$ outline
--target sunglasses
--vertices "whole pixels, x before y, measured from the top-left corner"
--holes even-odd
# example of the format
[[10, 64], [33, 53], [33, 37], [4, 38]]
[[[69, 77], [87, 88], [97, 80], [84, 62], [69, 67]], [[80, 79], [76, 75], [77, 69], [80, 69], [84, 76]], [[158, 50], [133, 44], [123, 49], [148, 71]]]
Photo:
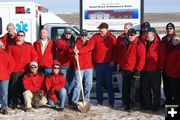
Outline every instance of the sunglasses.
[[32, 69], [39, 68], [35, 66], [33, 67], [29, 67]]
[[71, 33], [70, 33], [66, 33], [64, 34], [71, 35]]
[[24, 35], [17, 34], [19, 35], [16, 36], [19, 36], [24, 37]]
[[53, 69], [61, 69], [58, 67], [53, 67]]
[[88, 35], [81, 35], [83, 37]]

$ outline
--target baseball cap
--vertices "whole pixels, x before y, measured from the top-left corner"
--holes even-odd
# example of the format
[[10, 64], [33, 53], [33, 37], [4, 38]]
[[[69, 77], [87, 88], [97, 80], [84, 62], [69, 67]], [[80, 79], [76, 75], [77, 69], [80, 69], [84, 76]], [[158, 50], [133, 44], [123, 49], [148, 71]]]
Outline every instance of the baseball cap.
[[88, 34], [87, 30], [83, 29], [80, 31], [80, 35], [83, 36], [87, 36]]
[[98, 27], [99, 29], [104, 28], [108, 29], [108, 24], [103, 22], [104, 23], [101, 23]]
[[147, 30], [147, 34], [149, 32], [157, 33], [156, 32], [155, 28], [151, 27]]
[[136, 34], [136, 30], [132, 28], [133, 29], [129, 29], [127, 34], [130, 36], [132, 36]]
[[72, 34], [72, 30], [69, 28], [65, 28], [64, 33], [67, 34]]
[[61, 66], [60, 61], [59, 63], [56, 59], [54, 62], [53, 60], [53, 66], [56, 65]]
[[32, 66], [38, 67], [38, 63], [35, 61], [31, 61], [33, 62], [30, 62], [29, 66], [31, 67]]

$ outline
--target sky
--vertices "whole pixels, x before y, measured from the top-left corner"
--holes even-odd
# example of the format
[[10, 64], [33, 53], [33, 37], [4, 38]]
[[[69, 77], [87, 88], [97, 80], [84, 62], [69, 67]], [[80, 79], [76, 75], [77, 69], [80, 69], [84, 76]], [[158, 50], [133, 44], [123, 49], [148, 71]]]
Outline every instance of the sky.
[[[70, 13], [79, 12], [79, 1], [81, 0], [0, 0], [1, 1], [34, 1], [40, 4], [41, 4], [47, 8], [51, 11], [57, 13]], [[147, 13], [163, 13], [176, 12], [180, 12], [180, 0], [144, 0], [144, 12]]]

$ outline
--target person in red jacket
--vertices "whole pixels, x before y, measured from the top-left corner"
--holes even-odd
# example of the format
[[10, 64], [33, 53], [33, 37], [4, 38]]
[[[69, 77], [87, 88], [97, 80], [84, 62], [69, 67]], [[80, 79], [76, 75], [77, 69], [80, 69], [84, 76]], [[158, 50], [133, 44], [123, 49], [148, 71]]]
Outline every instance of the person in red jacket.
[[141, 32], [139, 37], [140, 41], [144, 43], [145, 41], [146, 43], [147, 34], [147, 30], [151, 27], [149, 22], [144, 22], [141, 27]]
[[[166, 32], [167, 34], [162, 38], [162, 42], [165, 44], [166, 50], [167, 55], [170, 51], [169, 51], [172, 45], [172, 38], [175, 34], [176, 33], [175, 29], [175, 25], [172, 23], [168, 23], [166, 26]], [[164, 70], [163, 71], [163, 75], [162, 73], [163, 81], [163, 87], [165, 98], [166, 98], [165, 103], [167, 106], [168, 104], [171, 105], [172, 103], [172, 96], [171, 91], [170, 82]]]
[[38, 63], [39, 67], [38, 71], [41, 73], [44, 73], [46, 75], [50, 74], [52, 72], [52, 68], [53, 60], [55, 56], [56, 50], [54, 42], [49, 38], [48, 37], [48, 31], [46, 29], [42, 29], [41, 32], [40, 38], [41, 36], [41, 38], [37, 40], [34, 44], [34, 47], [37, 53], [38, 57]]
[[[151, 27], [147, 30], [147, 38], [145, 43], [146, 49], [146, 58], [145, 65], [142, 71], [141, 78], [142, 96], [142, 100], [143, 108], [146, 109], [151, 110], [157, 112], [160, 106], [160, 95], [161, 77], [161, 71], [164, 67], [165, 56], [166, 54], [165, 48], [164, 44], [160, 42], [159, 37], [158, 37], [155, 29]], [[151, 91], [152, 89], [152, 93]]]
[[25, 70], [26, 72], [29, 68], [29, 63], [32, 61], [37, 61], [37, 54], [34, 48], [30, 43], [26, 43], [25, 40], [25, 32], [23, 31], [18, 31], [17, 36], [17, 38], [15, 44], [11, 45], [8, 46], [8, 49], [11, 54], [13, 57], [15, 62], [15, 66], [16, 66], [14, 70], [13, 71], [10, 82], [10, 91], [11, 101], [12, 108], [16, 108], [19, 103], [18, 97], [19, 98], [22, 105], [24, 101], [23, 96], [23, 87], [22, 80]]
[[[123, 46], [121, 50], [118, 51], [120, 52], [124, 52], [122, 58], [121, 56], [122, 61], [120, 65], [120, 69], [123, 76], [122, 93], [122, 99], [124, 107], [124, 110], [130, 110], [130, 101], [131, 85], [133, 85], [135, 81], [138, 86], [133, 88], [136, 90], [134, 90], [137, 94], [137, 98], [136, 95], [133, 101], [133, 102], [135, 106], [133, 107], [139, 107], [140, 101], [140, 97], [138, 97], [140, 95], [139, 90], [140, 89], [138, 84], [140, 84], [139, 81], [140, 76], [140, 72], [141, 72], [144, 66], [145, 60], [145, 46], [141, 42], [136, 34], [136, 30], [134, 29], [129, 29], [128, 32], [128, 42], [125, 44]], [[134, 80], [134, 78], [138, 78], [138, 80]]]
[[8, 48], [8, 45], [13, 44], [15, 43], [16, 35], [15, 31], [15, 27], [13, 23], [9, 23], [7, 26], [7, 33], [1, 38], [0, 38], [2, 41], [6, 49]]
[[14, 68], [14, 60], [13, 58], [5, 48], [4, 43], [3, 45], [2, 41], [0, 41], [0, 101], [2, 114], [8, 114], [7, 108], [8, 106], [8, 87], [9, 83], [10, 75], [12, 72]]
[[128, 34], [127, 34], [129, 29], [133, 28], [133, 24], [128, 22], [128, 24], [127, 22], [124, 26], [124, 32], [122, 33], [118, 36], [116, 45], [115, 50], [115, 62], [116, 64], [120, 64], [122, 59], [120, 58], [123, 56], [123, 52], [118, 53], [120, 52], [118, 51], [123, 48], [120, 48], [124, 46], [124, 43], [125, 45], [128, 41]]
[[75, 74], [74, 72], [73, 63], [71, 59], [70, 60], [71, 56], [71, 52], [69, 50], [74, 47], [75, 43], [75, 38], [72, 34], [72, 30], [70, 28], [66, 28], [64, 31], [63, 36], [62, 34], [61, 39], [57, 40], [56, 43], [57, 50], [58, 54], [58, 61], [59, 61], [61, 65], [61, 69], [60, 72], [63, 73], [66, 79], [67, 83], [66, 82], [66, 86], [68, 93], [68, 101], [71, 106], [72, 104], [72, 94], [74, 83], [73, 84], [73, 79]]
[[32, 105], [36, 108], [40, 106], [45, 105], [47, 102], [47, 100], [45, 96], [44, 97], [45, 91], [45, 84], [44, 75], [39, 73], [38, 72], [38, 66], [37, 62], [33, 61], [29, 64], [30, 70], [30, 72], [26, 72], [28, 73], [24, 74], [23, 79], [23, 84], [25, 91], [24, 90], [23, 95], [25, 103], [25, 111], [28, 112], [32, 111]]
[[[89, 41], [87, 36], [88, 34], [88, 32], [84, 29], [82, 29], [80, 33], [80, 37], [76, 40], [76, 48], [74, 50], [75, 53], [79, 55], [77, 57], [75, 54], [75, 59], [78, 59], [79, 61], [80, 71], [82, 78], [84, 84], [83, 85], [84, 91], [85, 101], [89, 102], [90, 100], [90, 92], [92, 87], [93, 73], [92, 55], [93, 46], [91, 42], [92, 41]], [[81, 88], [80, 86], [80, 82], [79, 71], [77, 65], [77, 60], [74, 61], [75, 73], [75, 79], [74, 77], [75, 83], [73, 92], [72, 101], [74, 105], [78, 105], [77, 104], [79, 100]]]
[[180, 94], [177, 92], [180, 91], [180, 36], [178, 35], [176, 35], [172, 37], [172, 43], [171, 48], [168, 49], [170, 49], [168, 53], [167, 52], [167, 57], [165, 58], [167, 58], [165, 66], [165, 72], [170, 83], [170, 87], [172, 96], [173, 99], [172, 104], [176, 105], [180, 105]]
[[97, 105], [102, 105], [103, 103], [103, 92], [102, 90], [103, 84], [104, 82], [107, 88], [109, 99], [109, 103], [110, 107], [113, 107], [114, 103], [114, 94], [112, 84], [112, 65], [114, 56], [114, 52], [116, 43], [116, 39], [114, 35], [109, 31], [108, 30], [108, 24], [106, 23], [101, 23], [98, 27], [99, 31], [100, 32], [91, 37], [90, 41], [91, 41], [94, 47], [93, 50], [93, 63], [95, 64], [96, 74], [96, 89], [97, 101]]
[[65, 88], [66, 82], [64, 75], [60, 71], [61, 66], [59, 62], [58, 61], [54, 61], [52, 70], [52, 74], [50, 74], [45, 78], [46, 82], [47, 93], [48, 97], [48, 102], [53, 108], [57, 106], [54, 105], [59, 101], [60, 107], [59, 111], [63, 111], [63, 110], [65, 106], [66, 97], [67, 93]]

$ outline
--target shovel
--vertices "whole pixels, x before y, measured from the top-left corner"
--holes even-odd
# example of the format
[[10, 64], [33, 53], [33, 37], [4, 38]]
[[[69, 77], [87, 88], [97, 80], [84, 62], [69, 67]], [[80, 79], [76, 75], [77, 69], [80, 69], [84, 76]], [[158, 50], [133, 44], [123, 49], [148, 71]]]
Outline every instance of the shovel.
[[[84, 94], [82, 82], [82, 78], [80, 70], [79, 61], [78, 55], [75, 51], [75, 53], [77, 57], [76, 59], [77, 63], [78, 71], [80, 80], [80, 84], [82, 97], [82, 102], [78, 102], [77, 107], [80, 111], [80, 112], [85, 113], [87, 113], [90, 109], [90, 103], [89, 102], [85, 102], [84, 98]], [[76, 47], [75, 48], [76, 50]]]

